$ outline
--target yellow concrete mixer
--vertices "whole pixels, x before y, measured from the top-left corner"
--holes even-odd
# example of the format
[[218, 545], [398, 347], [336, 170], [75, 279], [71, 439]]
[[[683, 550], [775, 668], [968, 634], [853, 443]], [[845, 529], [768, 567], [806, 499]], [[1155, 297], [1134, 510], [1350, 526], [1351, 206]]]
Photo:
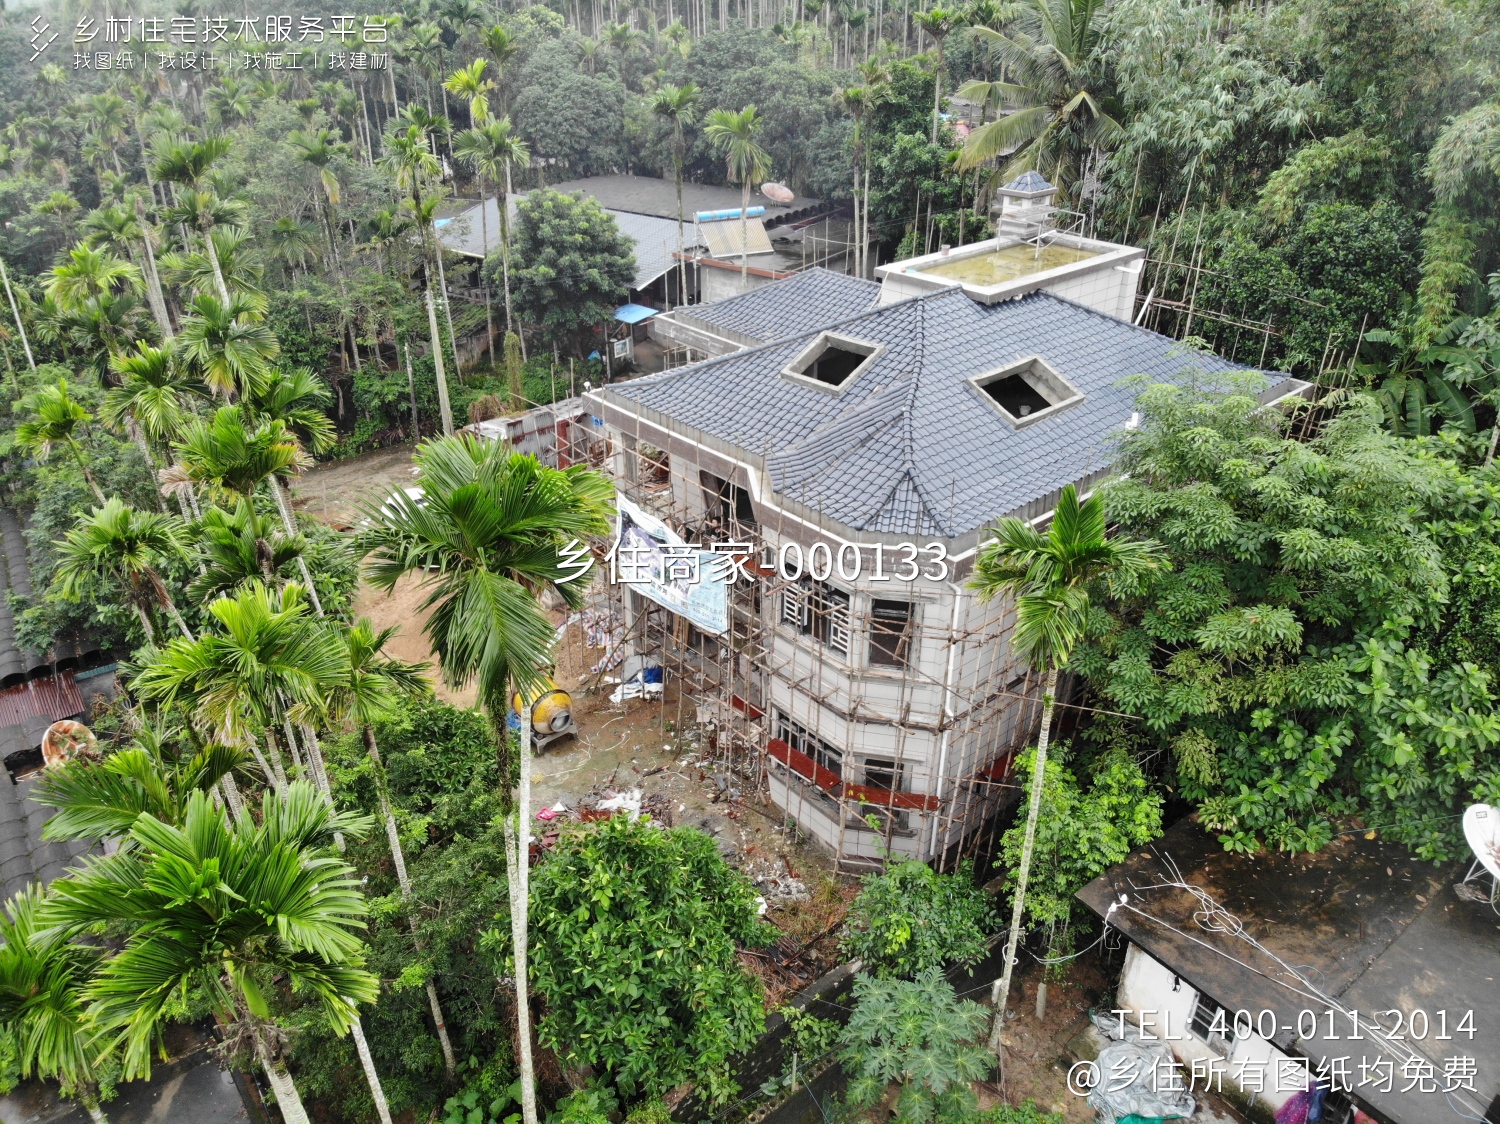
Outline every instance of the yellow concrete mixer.
[[540, 752], [553, 742], [576, 734], [576, 725], [573, 718], [571, 695], [559, 687], [551, 678], [542, 678], [538, 686], [526, 693], [530, 698], [524, 699], [520, 690], [513, 695], [510, 719], [513, 730], [520, 731], [520, 714], [529, 712], [531, 721], [531, 734], [534, 752]]

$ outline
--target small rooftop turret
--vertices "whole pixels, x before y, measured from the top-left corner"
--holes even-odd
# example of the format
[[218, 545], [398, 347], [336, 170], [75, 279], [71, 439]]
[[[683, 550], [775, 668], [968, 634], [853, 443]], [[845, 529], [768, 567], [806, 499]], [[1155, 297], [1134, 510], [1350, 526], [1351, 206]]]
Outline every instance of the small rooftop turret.
[[1024, 173], [999, 189], [990, 211], [997, 219], [997, 235], [1028, 239], [1037, 237], [1050, 227], [1054, 208], [1053, 202], [1058, 189], [1033, 169]]

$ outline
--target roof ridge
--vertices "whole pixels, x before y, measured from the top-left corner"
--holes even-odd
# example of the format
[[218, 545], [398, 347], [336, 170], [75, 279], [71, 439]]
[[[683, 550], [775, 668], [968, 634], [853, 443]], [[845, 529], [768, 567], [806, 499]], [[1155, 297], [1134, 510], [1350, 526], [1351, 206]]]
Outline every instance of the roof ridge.
[[[916, 400], [926, 368], [927, 328], [928, 305], [924, 302], [918, 309], [917, 358], [910, 382], [910, 392], [905, 406], [902, 411], [902, 423], [903, 475], [911, 480], [911, 485], [918, 499], [920, 508], [945, 535], [951, 532], [946, 523], [938, 517], [930, 502], [917, 470], [913, 424]], [[966, 302], [971, 303], [967, 295], [960, 293]]]

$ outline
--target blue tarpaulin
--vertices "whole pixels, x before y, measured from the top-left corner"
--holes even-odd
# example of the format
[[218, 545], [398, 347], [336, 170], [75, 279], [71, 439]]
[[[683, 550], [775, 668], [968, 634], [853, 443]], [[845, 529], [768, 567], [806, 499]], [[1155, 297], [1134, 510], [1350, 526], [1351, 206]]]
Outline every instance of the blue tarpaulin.
[[616, 308], [613, 319], [631, 325], [639, 323], [656, 315], [658, 310], [639, 304], [629, 303]]

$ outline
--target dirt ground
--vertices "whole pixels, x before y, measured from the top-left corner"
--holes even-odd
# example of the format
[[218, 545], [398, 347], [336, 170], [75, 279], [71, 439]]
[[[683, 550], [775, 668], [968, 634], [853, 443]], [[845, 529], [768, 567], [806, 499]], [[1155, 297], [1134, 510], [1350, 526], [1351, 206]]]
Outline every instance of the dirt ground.
[[[609, 797], [640, 789], [640, 799], [676, 824], [696, 826], [713, 836], [730, 862], [756, 881], [768, 904], [768, 917], [786, 934], [774, 947], [741, 958], [766, 984], [769, 1007], [836, 964], [838, 928], [858, 885], [852, 878], [835, 876], [830, 858], [788, 831], [778, 810], [712, 761], [704, 733], [692, 724], [693, 706], [679, 703], [676, 685], [668, 682], [662, 698], [610, 701], [613, 685], [593, 670], [604, 652], [586, 646], [580, 627], [571, 625], [558, 646], [557, 684], [572, 694], [577, 734], [546, 747], [533, 760], [533, 807], [540, 810], [563, 805], [567, 819]], [[1025, 956], [1008, 1006], [1017, 1013], [1006, 1029], [1007, 1063], [1002, 1095], [1013, 1104], [1032, 1097], [1041, 1108], [1064, 1113], [1069, 1124], [1088, 1124], [1094, 1113], [1066, 1088], [1068, 1043], [1086, 1027], [1089, 1008], [1107, 991], [1107, 975], [1090, 955], [1072, 964], [1067, 981], [1050, 985], [1046, 1018], [1038, 1021], [1034, 1009], [1040, 967]], [[411, 482], [411, 447], [405, 445], [314, 468], [296, 487], [296, 506], [339, 527], [352, 526], [360, 517], [361, 504]], [[390, 595], [362, 586], [355, 609], [381, 627], [395, 625], [399, 630], [386, 650], [400, 659], [432, 664], [435, 690], [445, 700], [464, 708], [476, 704], [473, 687], [454, 693], [440, 683], [423, 627], [421, 578], [405, 578]], [[985, 1086], [985, 1105], [999, 1098], [1003, 1088]], [[988, 984], [977, 984], [969, 998], [987, 1000]]]
[[405, 488], [413, 483], [411, 464], [414, 445], [406, 444], [375, 450], [349, 458], [318, 464], [303, 474], [293, 487], [293, 506], [318, 517], [340, 529], [351, 528], [362, 516], [362, 507], [366, 502], [382, 500], [395, 488]]

